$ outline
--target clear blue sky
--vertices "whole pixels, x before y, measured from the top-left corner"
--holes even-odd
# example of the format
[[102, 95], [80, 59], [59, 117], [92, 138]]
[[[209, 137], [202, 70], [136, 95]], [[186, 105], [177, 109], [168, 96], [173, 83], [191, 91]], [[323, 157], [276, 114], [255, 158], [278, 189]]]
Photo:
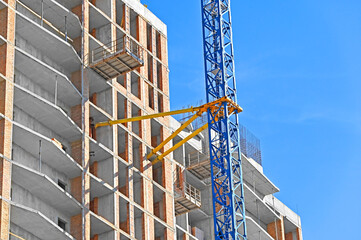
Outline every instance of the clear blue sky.
[[[240, 121], [261, 139], [264, 172], [282, 191], [275, 195], [302, 217], [304, 240], [335, 239], [361, 239], [360, 223], [361, 207], [361, 191], [359, 185], [361, 178], [361, 45], [361, 0], [316, 0], [288, 1], [280, 0], [268, 1], [232, 0], [233, 26], [237, 74], [238, 101], [245, 111], [240, 116]], [[168, 25], [171, 108], [177, 109], [190, 104], [194, 104], [205, 97], [201, 29], [200, 0], [169, 1], [159, 0], [141, 0]]]

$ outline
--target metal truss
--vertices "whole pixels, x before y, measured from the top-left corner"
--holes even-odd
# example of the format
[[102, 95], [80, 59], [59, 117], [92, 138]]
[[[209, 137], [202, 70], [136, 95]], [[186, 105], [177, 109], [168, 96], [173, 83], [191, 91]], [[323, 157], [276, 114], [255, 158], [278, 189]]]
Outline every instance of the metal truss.
[[[235, 240], [246, 240], [246, 230], [245, 207], [241, 163], [241, 159], [238, 118], [236, 112], [230, 112], [226, 104], [222, 104], [216, 111], [212, 111], [208, 110], [208, 121], [212, 186], [213, 207], [215, 235], [216, 240], [234, 239]], [[204, 42], [204, 54], [207, 100], [207, 102], [211, 102], [221, 98], [226, 97], [237, 103], [234, 61], [230, 0], [201, 0], [202, 4], [202, 18]]]

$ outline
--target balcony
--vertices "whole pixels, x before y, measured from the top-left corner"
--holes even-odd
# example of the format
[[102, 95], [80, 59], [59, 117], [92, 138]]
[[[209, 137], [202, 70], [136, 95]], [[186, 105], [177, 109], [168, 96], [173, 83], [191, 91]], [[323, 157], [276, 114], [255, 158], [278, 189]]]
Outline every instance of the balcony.
[[37, 58], [34, 57], [18, 47], [16, 47], [15, 56], [15, 68], [30, 79], [35, 83], [39, 85], [43, 89], [49, 93], [53, 93], [57, 90], [57, 98], [69, 106], [74, 106], [76, 103], [81, 104], [81, 95], [66, 75], [65, 75], [46, 63]]
[[197, 189], [188, 183], [183, 181], [183, 185], [179, 186], [175, 186], [175, 208], [176, 216], [179, 215], [186, 213], [195, 209], [201, 208], [201, 194], [200, 190]]
[[16, 17], [16, 34], [27, 40], [29, 43], [37, 49], [43, 52], [46, 51], [46, 55], [50, 57], [54, 62], [65, 69], [69, 72], [74, 72], [80, 70], [81, 66], [81, 60], [71, 44], [67, 42], [56, 34], [30, 19], [30, 18], [21, 13], [17, 12]]
[[42, 162], [43, 162], [62, 173], [66, 174], [68, 178], [73, 178], [79, 176], [81, 173], [81, 168], [71, 157], [71, 156], [58, 146], [55, 142], [48, 138], [30, 129], [25, 127], [18, 123], [14, 122], [13, 129], [13, 142], [35, 157], [37, 157], [39, 153], [39, 140], [42, 144]]
[[123, 74], [131, 71], [144, 65], [143, 57], [144, 53], [144, 49], [128, 36], [125, 36], [121, 38], [110, 43], [95, 49], [91, 52], [91, 56], [90, 63], [89, 67], [92, 69], [106, 80], [112, 79], [117, 77]]
[[35, 119], [48, 128], [53, 131], [60, 136], [70, 141], [74, 141], [81, 138], [81, 130], [67, 114], [63, 109], [58, 106], [20, 86], [15, 83], [14, 100], [14, 104]]
[[81, 205], [68, 193], [60, 187], [49, 177], [43, 174], [19, 164], [14, 162], [12, 166], [12, 181], [17, 184], [21, 186], [25, 189], [44, 201], [46, 203], [52, 206], [62, 212], [67, 214], [71, 216], [76, 215], [81, 213]]
[[267, 232], [266, 230], [265, 230], [260, 226], [251, 218], [247, 216], [246, 215], [247, 233], [247, 239], [250, 240], [260, 240], [258, 239], [267, 240], [274, 240]]
[[271, 195], [267, 195], [264, 199], [267, 204], [273, 209], [278, 212], [284, 217], [284, 221], [285, 231], [286, 233], [294, 231], [299, 228], [301, 228], [301, 223], [300, 216], [294, 212], [278, 199]]
[[35, 210], [16, 203], [11, 203], [11, 223], [15, 224], [33, 235], [40, 239], [55, 240], [76, 240], [71, 235], [62, 229], [48, 218], [40, 212]]

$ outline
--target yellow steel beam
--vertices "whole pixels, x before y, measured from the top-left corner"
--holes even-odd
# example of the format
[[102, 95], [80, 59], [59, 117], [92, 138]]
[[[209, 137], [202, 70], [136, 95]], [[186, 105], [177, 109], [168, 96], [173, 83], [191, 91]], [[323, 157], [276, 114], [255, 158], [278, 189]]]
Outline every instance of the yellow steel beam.
[[151, 151], [152, 152], [148, 154], [147, 158], [149, 159], [163, 147], [170, 141], [175, 137], [184, 129], [189, 125], [197, 118], [202, 114], [196, 113], [198, 114], [193, 115], [190, 119], [183, 124], [173, 133], [165, 140], [158, 146]]
[[216, 105], [218, 105], [227, 102], [228, 107], [230, 112], [234, 112], [238, 113], [243, 111], [243, 109], [238, 105], [230, 99], [226, 97], [224, 97], [209, 103], [208, 103], [198, 107], [193, 107], [185, 109], [178, 110], [167, 112], [153, 114], [124, 119], [97, 123], [94, 128], [97, 128], [103, 126], [110, 126], [118, 124], [131, 122], [144, 120], [149, 119], [174, 115], [185, 113], [202, 111], [203, 112], [207, 111], [209, 108], [212, 112], [216, 110], [220, 107]]
[[200, 128], [196, 130], [181, 141], [165, 152], [152, 161], [152, 163], [153, 165], [161, 161], [165, 157], [172, 152], [181, 146], [186, 142], [188, 141], [195, 136], [204, 130], [208, 127], [208, 123], [207, 123]]
[[152, 114], [143, 116], [139, 116], [131, 118], [124, 119], [111, 121], [97, 123], [95, 127], [97, 128], [99, 127], [106, 126], [110, 126], [118, 124], [125, 123], [150, 119], [167, 116], [180, 114], [185, 113], [194, 112], [198, 111], [203, 107], [190, 107], [192, 108], [178, 110], [167, 112]]

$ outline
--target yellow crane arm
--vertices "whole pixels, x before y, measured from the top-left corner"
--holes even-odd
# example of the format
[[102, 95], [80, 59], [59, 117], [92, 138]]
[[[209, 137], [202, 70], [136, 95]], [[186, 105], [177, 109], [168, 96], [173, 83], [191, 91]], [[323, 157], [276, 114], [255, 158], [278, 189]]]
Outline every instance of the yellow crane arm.
[[[118, 120], [112, 120], [105, 122], [96, 123], [95, 128], [106, 126], [110, 126], [125, 123], [132, 122], [161, 117], [180, 114], [185, 113], [195, 113], [192, 117], [183, 124], [173, 133], [165, 140], [158, 146], [151, 151], [147, 156], [148, 160], [154, 155], [176, 136], [196, 119], [200, 116], [205, 112], [209, 110], [213, 112], [219, 109], [220, 105], [227, 102], [228, 113], [238, 113], [243, 111], [243, 109], [230, 99], [226, 97], [217, 100], [210, 103], [207, 103], [198, 107], [192, 107], [185, 109], [153, 114], [148, 115], [129, 118]], [[160, 161], [166, 156], [175, 150], [195, 136], [208, 127], [208, 124], [206, 124], [200, 128], [196, 130], [164, 153], [156, 157], [151, 163], [155, 164]], [[222, 115], [224, 113], [219, 111], [218, 115]]]
[[178, 148], [191, 139], [198, 134], [204, 130], [208, 127], [208, 123], [207, 123], [200, 128], [196, 130], [189, 135], [185, 138], [176, 144], [171, 148], [162, 154], [160, 155], [155, 159], [152, 162], [153, 165], [159, 162], [160, 161], [169, 154]]

